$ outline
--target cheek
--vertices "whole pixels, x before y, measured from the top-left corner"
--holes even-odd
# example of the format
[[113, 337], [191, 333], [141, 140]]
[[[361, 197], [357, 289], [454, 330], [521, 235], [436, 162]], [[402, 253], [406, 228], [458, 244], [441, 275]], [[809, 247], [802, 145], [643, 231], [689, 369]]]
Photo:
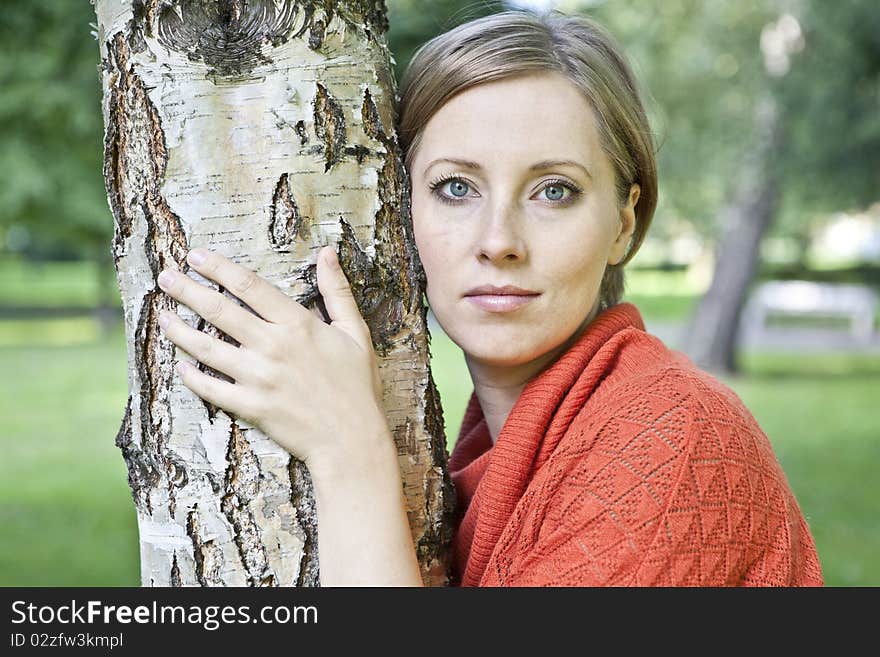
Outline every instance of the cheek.
[[429, 282], [432, 277], [436, 278], [437, 273], [441, 274], [449, 269], [448, 257], [451, 253], [451, 249], [456, 246], [455, 234], [450, 228], [446, 227], [440, 222], [423, 219], [424, 215], [420, 213], [419, 206], [413, 201], [412, 209], [414, 238], [419, 255], [426, 273], [429, 277]]
[[414, 216], [413, 227], [414, 237], [419, 256], [423, 266], [428, 274], [432, 271], [434, 262], [435, 254], [438, 252], [436, 236], [431, 232], [430, 227], [419, 221]]
[[598, 287], [605, 270], [608, 253], [608, 244], [605, 236], [600, 237], [580, 235], [572, 235], [567, 239], [560, 239], [548, 246], [544, 260], [548, 269], [552, 268], [552, 272], [545, 270], [548, 279], [561, 282], [560, 288], [578, 296]]

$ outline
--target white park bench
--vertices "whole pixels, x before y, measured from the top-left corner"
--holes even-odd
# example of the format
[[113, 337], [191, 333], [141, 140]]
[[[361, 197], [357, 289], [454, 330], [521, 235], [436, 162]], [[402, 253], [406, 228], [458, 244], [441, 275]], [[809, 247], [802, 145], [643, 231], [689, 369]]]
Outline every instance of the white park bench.
[[878, 296], [871, 288], [861, 285], [822, 283], [803, 281], [770, 281], [759, 284], [752, 293], [745, 309], [743, 319], [745, 329], [754, 335], [764, 332], [769, 317], [782, 315], [805, 318], [828, 317], [845, 318], [849, 320], [851, 336], [862, 343], [872, 340], [874, 330], [874, 320], [878, 305]]

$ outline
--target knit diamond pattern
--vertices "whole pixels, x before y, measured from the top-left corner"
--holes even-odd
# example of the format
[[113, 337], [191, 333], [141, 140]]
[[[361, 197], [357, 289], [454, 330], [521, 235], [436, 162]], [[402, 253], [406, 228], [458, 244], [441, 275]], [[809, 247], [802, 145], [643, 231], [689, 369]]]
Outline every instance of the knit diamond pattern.
[[603, 311], [564, 355], [526, 385], [493, 446], [476, 395], [472, 394], [449, 465], [459, 500], [454, 550], [456, 575], [463, 586], [822, 586], [822, 574], [813, 538], [766, 435], [733, 391], [646, 332], [636, 306], [624, 302]]

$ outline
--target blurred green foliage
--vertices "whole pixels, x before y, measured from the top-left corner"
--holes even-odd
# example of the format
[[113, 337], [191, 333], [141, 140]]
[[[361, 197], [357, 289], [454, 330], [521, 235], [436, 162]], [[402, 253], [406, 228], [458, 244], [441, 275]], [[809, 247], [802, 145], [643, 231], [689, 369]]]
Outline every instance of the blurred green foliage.
[[0, 30], [0, 168], [5, 173], [0, 180], [0, 251], [4, 243], [35, 256], [47, 258], [108, 257], [112, 225], [103, 186], [101, 88], [97, 67], [99, 59], [97, 42], [90, 35], [90, 25], [95, 19], [93, 8], [86, 0], [30, 0], [4, 4]]
[[[606, 26], [622, 43], [652, 99], [650, 110], [658, 139], [661, 199], [653, 234], [675, 232], [678, 218], [687, 220], [709, 237], [719, 233], [718, 213], [733, 191], [747, 152], [755, 148], [751, 140], [758, 104], [767, 97], [775, 101], [785, 137], [782, 152], [773, 166], [782, 173], [782, 201], [771, 233], [802, 238], [816, 223], [825, 219], [830, 211], [863, 207], [880, 198], [880, 17], [877, 0], [851, 0], [841, 3], [818, 0], [753, 0], [745, 3], [720, 0], [666, 0], [635, 3], [617, 1], [570, 3], [565, 5], [596, 5], [585, 12]], [[768, 57], [779, 48], [785, 55]]]
[[473, 1], [451, 0], [434, 0], [427, 2], [420, 0], [386, 0], [389, 24], [387, 39], [394, 61], [395, 77], [399, 82], [415, 50], [430, 38], [469, 20], [508, 9], [504, 2], [492, 0]]

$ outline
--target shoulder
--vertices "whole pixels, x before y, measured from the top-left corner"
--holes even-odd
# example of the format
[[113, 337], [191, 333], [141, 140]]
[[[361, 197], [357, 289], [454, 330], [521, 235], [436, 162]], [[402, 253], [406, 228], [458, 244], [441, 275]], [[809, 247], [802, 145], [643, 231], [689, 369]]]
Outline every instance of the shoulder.
[[778, 467], [768, 439], [758, 422], [737, 394], [721, 380], [695, 366], [685, 354], [669, 349], [656, 337], [633, 328], [619, 334], [620, 344], [615, 346], [615, 363], [604, 380], [585, 401], [559, 445], [560, 456], [586, 450], [614, 456], [639, 475], [649, 475], [659, 468], [675, 463], [678, 471], [686, 462], [697, 461], [702, 465], [724, 461], [730, 468], [734, 462], [751, 467]]
[[[606, 346], [608, 352], [603, 359], [612, 361], [602, 382], [584, 402], [582, 412], [575, 421], [573, 428], [592, 417], [626, 417], [644, 424], [664, 423], [676, 433], [688, 433], [713, 420], [737, 425], [747, 430], [762, 432], [757, 422], [740, 398], [729, 386], [711, 374], [699, 368], [682, 352], [670, 349], [657, 337], [633, 327], [621, 331]], [[686, 419], [697, 424], [685, 428], [679, 422]]]
[[713, 376], [695, 367], [686, 357], [673, 355], [600, 389], [585, 404], [541, 474], [546, 485], [544, 515], [549, 521], [542, 529], [545, 536], [578, 536], [598, 552], [623, 543], [640, 556], [640, 565], [627, 573], [641, 581], [652, 581], [686, 554], [727, 554], [728, 571], [721, 573], [695, 571], [674, 580], [679, 583], [789, 582], [795, 561], [813, 553], [812, 543], [796, 501], [770, 443], [757, 421], [732, 389]]
[[[585, 501], [632, 528], [650, 525], [669, 511], [710, 507], [786, 505], [780, 498], [788, 486], [766, 434], [735, 392], [714, 376], [697, 368], [684, 354], [668, 350], [657, 338], [635, 330], [630, 345], [615, 352], [618, 363], [584, 403], [540, 472], [548, 508], [556, 508], [563, 516], [583, 507]], [[638, 352], [652, 349], [651, 359]]]

